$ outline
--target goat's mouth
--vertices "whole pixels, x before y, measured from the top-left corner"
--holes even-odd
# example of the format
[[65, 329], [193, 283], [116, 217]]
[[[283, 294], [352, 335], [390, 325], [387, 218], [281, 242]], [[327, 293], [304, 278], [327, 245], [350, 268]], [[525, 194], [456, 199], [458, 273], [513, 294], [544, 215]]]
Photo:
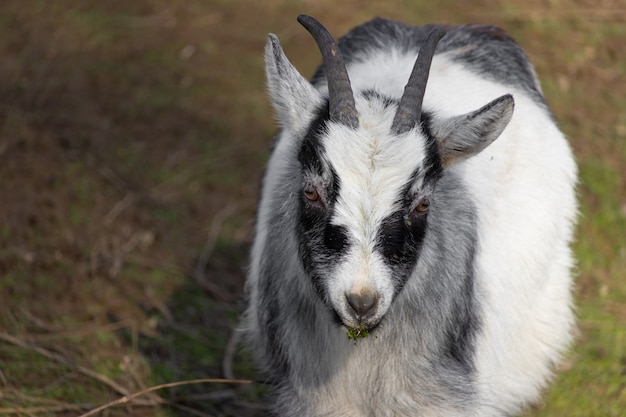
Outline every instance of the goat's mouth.
[[341, 323], [346, 329], [347, 333], [348, 339], [355, 341], [355, 342], [359, 339], [366, 338], [377, 329], [381, 322], [381, 320], [377, 320], [371, 321], [360, 321], [356, 323], [346, 323], [345, 321]]
[[384, 297], [380, 296], [376, 292], [376, 297], [367, 297], [359, 293], [359, 296], [355, 297], [346, 296], [337, 303], [333, 303], [332, 310], [335, 323], [339, 326], [345, 328], [348, 338], [355, 341], [367, 337], [379, 326], [385, 315], [388, 307], [384, 302]]
[[341, 327], [344, 327], [350, 340], [356, 340], [368, 337], [373, 332], [377, 329], [384, 317], [384, 316], [379, 309], [373, 309], [365, 314], [356, 314], [354, 310], [343, 308], [338, 309], [333, 309], [334, 322]]
[[357, 340], [363, 338], [368, 337], [369, 335], [370, 330], [366, 327], [361, 324], [357, 327], [347, 327], [348, 335], [348, 339], [352, 340], [356, 343]]

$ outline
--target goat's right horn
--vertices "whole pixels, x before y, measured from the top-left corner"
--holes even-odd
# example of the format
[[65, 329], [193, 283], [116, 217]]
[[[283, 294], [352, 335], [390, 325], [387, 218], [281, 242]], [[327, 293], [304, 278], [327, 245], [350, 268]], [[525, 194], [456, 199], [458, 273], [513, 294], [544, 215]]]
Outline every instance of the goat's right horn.
[[297, 19], [299, 23], [307, 29], [315, 40], [322, 55], [326, 74], [329, 92], [329, 99], [330, 119], [352, 128], [357, 128], [359, 123], [352, 89], [345, 65], [336, 41], [324, 26], [318, 21], [312, 17], [307, 15], [300, 15]]
[[420, 50], [408, 82], [406, 86], [393, 121], [391, 130], [396, 134], [401, 134], [410, 130], [419, 122], [421, 115], [422, 104], [432, 61], [437, 45], [441, 38], [446, 34], [446, 30], [442, 27], [435, 27], [429, 34], [426, 40]]

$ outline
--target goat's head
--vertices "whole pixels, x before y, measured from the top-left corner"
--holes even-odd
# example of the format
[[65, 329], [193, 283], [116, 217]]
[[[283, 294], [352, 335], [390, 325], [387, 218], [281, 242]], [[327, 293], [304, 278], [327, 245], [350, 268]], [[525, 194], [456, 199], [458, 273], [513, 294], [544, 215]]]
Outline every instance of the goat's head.
[[328, 98], [302, 77], [285, 56], [276, 36], [269, 35], [266, 49], [266, 69], [270, 93], [280, 122], [290, 140], [297, 141], [301, 180], [292, 194], [298, 200], [297, 233], [301, 261], [321, 299], [335, 312], [339, 322], [351, 329], [373, 328], [377, 326], [411, 275], [418, 260], [424, 240], [428, 238], [429, 211], [437, 209], [433, 199], [436, 186], [446, 169], [482, 151], [500, 135], [512, 117], [513, 97], [505, 95], [470, 113], [439, 121], [422, 113], [422, 103], [434, 50], [446, 31], [440, 27], [432, 31], [420, 51], [401, 100], [385, 97], [372, 90], [353, 92], [338, 45], [325, 28], [312, 17], [300, 16], [298, 20], [313, 35], [323, 56], [328, 89]]

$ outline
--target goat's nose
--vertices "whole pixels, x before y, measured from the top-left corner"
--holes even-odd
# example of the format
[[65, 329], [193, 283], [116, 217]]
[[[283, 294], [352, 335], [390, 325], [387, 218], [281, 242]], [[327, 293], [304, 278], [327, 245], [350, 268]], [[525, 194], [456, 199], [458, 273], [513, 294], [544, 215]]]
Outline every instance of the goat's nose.
[[377, 293], [373, 291], [369, 290], [363, 290], [358, 293], [346, 293], [346, 296], [348, 303], [354, 312], [357, 318], [361, 320], [366, 318], [372, 314], [379, 298]]

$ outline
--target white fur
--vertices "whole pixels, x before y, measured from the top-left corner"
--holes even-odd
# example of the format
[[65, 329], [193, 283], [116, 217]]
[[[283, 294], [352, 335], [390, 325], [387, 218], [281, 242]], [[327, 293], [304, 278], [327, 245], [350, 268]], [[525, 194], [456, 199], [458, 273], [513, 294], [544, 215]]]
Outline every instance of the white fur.
[[374, 248], [382, 220], [392, 212], [401, 189], [419, 165], [424, 155], [422, 137], [410, 133], [396, 137], [390, 133], [395, 107], [384, 109], [380, 102], [366, 100], [357, 96], [356, 101], [362, 125], [356, 131], [336, 124], [329, 130], [324, 140], [326, 155], [341, 181], [342, 186], [332, 223], [346, 227], [353, 245], [345, 260], [332, 276], [328, 277], [329, 292], [333, 305], [346, 323], [356, 323], [350, 314], [345, 295], [350, 292], [358, 293], [363, 288], [373, 289], [380, 297], [372, 322], [378, 322], [386, 312], [392, 300], [393, 288], [390, 271]]

